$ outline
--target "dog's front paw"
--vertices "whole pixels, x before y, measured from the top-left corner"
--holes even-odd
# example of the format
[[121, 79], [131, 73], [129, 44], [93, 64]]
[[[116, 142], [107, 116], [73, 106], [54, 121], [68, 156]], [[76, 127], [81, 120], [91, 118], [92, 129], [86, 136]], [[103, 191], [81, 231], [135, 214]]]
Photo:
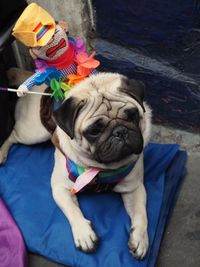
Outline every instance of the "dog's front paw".
[[146, 230], [144, 231], [140, 230], [142, 229], [134, 228], [136, 229], [131, 229], [129, 242], [128, 244], [129, 250], [133, 256], [137, 259], [142, 259], [145, 257], [148, 247], [149, 244], [148, 239], [148, 235]]
[[96, 250], [98, 243], [98, 238], [96, 234], [93, 230], [91, 224], [91, 222], [85, 219], [82, 221], [77, 223], [76, 225], [72, 226], [72, 231], [74, 239], [75, 244], [78, 249], [83, 251], [87, 253], [93, 252]]

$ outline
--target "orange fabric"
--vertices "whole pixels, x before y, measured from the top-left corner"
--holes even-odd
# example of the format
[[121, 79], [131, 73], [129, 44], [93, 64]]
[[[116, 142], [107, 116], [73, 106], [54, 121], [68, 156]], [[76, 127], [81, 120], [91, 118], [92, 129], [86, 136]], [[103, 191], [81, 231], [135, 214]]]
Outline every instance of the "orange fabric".
[[89, 57], [86, 52], [81, 52], [76, 56], [77, 66], [77, 74], [79, 74], [81, 76], [85, 76], [85, 77], [89, 75], [94, 68], [98, 67], [100, 63], [99, 61], [94, 59], [95, 52], [93, 52]]
[[85, 79], [86, 76], [84, 76], [73, 74], [71, 74], [66, 77], [69, 79], [68, 84], [70, 85], [74, 85]]

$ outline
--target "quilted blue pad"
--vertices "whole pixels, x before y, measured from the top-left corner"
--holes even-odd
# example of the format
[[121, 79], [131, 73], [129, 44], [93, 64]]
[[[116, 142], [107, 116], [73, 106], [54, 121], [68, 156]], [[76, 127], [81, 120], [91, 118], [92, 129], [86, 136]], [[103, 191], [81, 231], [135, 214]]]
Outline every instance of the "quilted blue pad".
[[81, 209], [87, 218], [92, 221], [95, 230], [101, 240], [97, 251], [93, 254], [86, 254], [79, 251], [75, 248], [70, 227], [67, 220], [54, 202], [51, 192], [50, 184], [50, 180], [54, 159], [53, 155], [54, 149], [50, 144], [32, 146], [16, 145], [12, 147], [6, 164], [0, 168], [0, 194], [21, 230], [26, 244], [29, 251], [40, 254], [52, 260], [69, 266], [90, 267], [109, 267], [113, 266], [118, 267], [133, 267], [137, 266], [146, 267], [153, 267], [157, 257], [161, 240], [167, 220], [176, 198], [180, 183], [185, 172], [186, 153], [179, 150], [179, 145], [171, 145], [149, 144], [145, 150], [145, 185], [147, 192], [148, 234], [149, 232], [150, 246], [147, 255], [144, 260], [140, 261], [135, 260], [129, 253], [127, 245], [129, 236], [130, 220], [124, 208], [120, 195], [115, 193], [93, 194], [81, 193], [79, 197]]

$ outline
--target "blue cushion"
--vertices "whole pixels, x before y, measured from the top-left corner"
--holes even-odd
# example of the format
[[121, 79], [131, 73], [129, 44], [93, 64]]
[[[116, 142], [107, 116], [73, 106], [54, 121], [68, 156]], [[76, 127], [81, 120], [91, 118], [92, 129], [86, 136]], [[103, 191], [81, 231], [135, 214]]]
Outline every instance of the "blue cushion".
[[115, 193], [93, 194], [81, 193], [79, 197], [81, 209], [87, 218], [92, 221], [96, 232], [101, 240], [97, 251], [93, 254], [86, 254], [79, 251], [75, 248], [70, 227], [67, 220], [55, 203], [52, 197], [50, 185], [50, 179], [54, 160], [53, 155], [54, 149], [49, 143], [40, 145], [32, 146], [17, 145], [13, 146], [9, 154], [8, 160], [4, 166], [0, 167], [0, 194], [20, 228], [29, 251], [43, 255], [54, 261], [70, 266], [91, 267], [106, 267], [110, 266], [121, 267], [129, 267], [140, 266], [153, 267], [156, 260], [163, 232], [168, 218], [175, 201], [180, 183], [185, 172], [186, 153], [179, 150], [179, 145], [171, 145], [149, 144], [145, 150], [145, 185], [147, 192], [148, 231], [150, 242], [150, 246], [147, 255], [144, 260], [140, 261], [135, 260], [129, 253], [127, 244], [129, 236], [130, 224], [130, 220], [124, 208], [120, 195]]

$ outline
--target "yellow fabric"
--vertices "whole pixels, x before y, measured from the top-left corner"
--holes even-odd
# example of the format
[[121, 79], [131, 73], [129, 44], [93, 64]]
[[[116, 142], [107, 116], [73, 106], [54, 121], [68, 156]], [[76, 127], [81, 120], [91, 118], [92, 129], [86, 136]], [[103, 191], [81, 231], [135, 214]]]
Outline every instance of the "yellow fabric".
[[[17, 21], [13, 29], [12, 35], [27, 46], [33, 47], [46, 45], [52, 37], [55, 31], [55, 21], [53, 17], [45, 10], [41, 7], [35, 3], [31, 3], [31, 4], [27, 6]], [[49, 28], [47, 32], [40, 38], [42, 39], [37, 40], [35, 31], [34, 33], [33, 31], [34, 29], [40, 22], [42, 25], [49, 26]]]

